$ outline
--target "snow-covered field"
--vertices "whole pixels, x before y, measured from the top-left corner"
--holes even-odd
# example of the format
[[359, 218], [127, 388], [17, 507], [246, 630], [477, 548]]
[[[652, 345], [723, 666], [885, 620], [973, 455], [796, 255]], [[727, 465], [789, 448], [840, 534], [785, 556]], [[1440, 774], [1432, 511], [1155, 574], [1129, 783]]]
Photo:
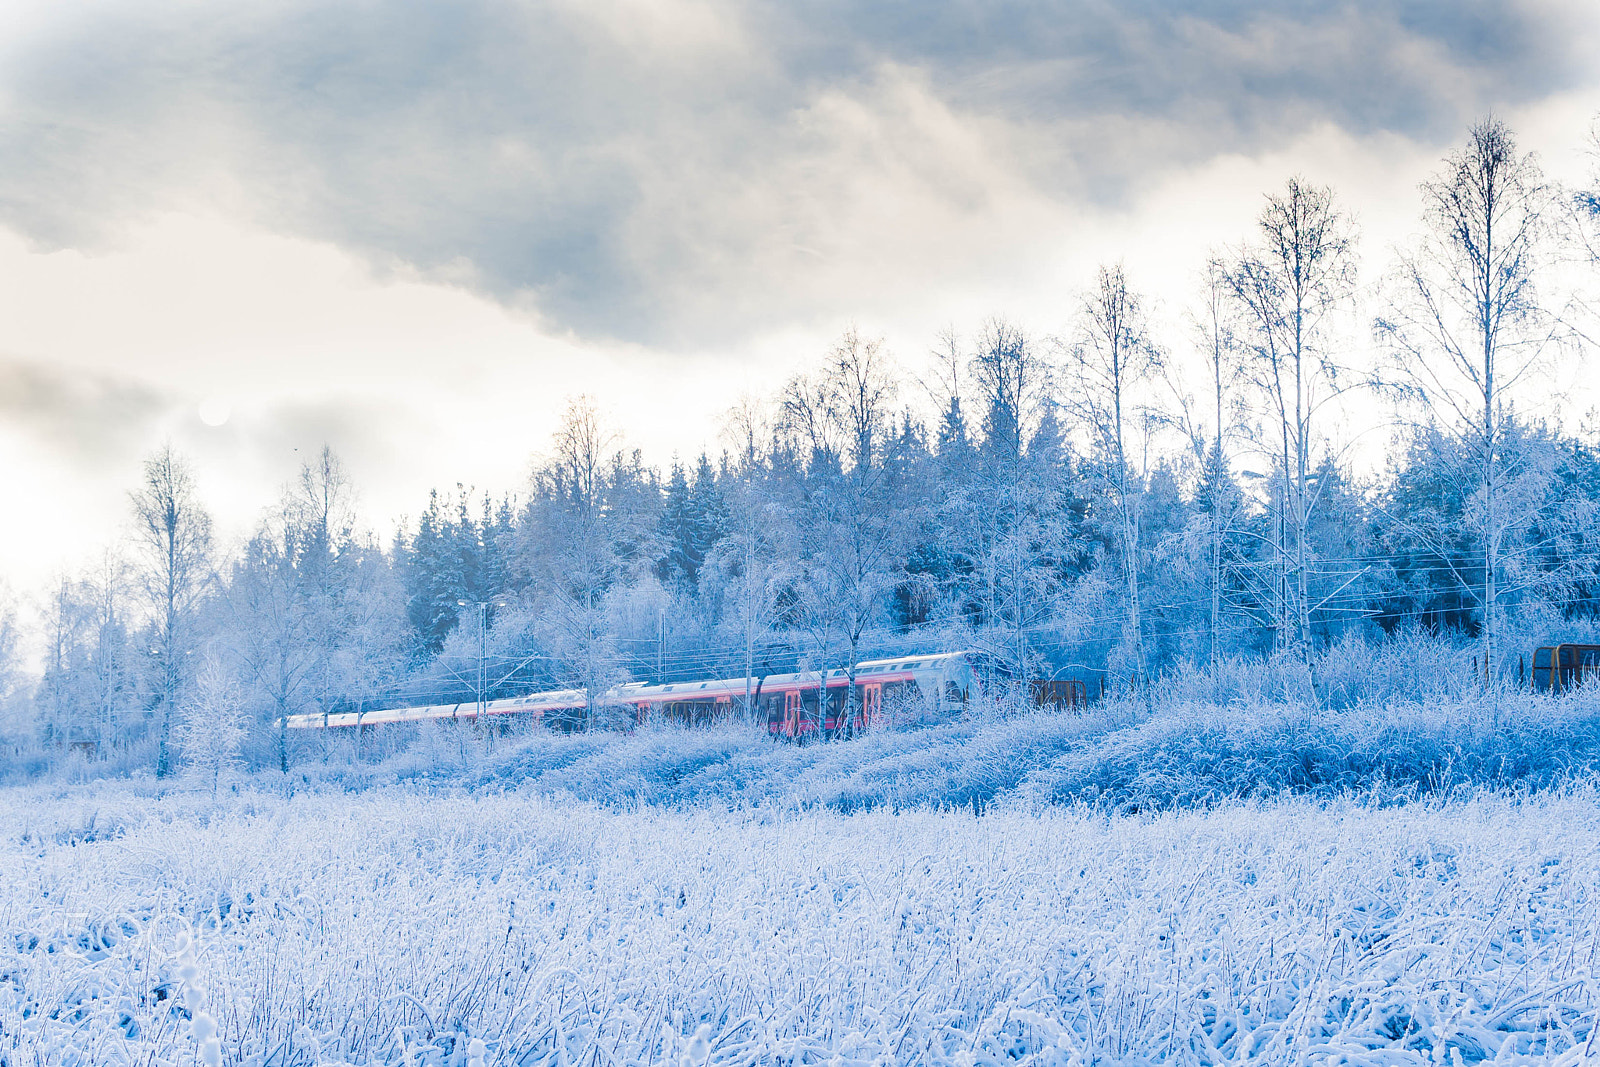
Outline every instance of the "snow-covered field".
[[1152, 815], [1104, 815], [1081, 809], [901, 810], [604, 808], [527, 793], [405, 790], [280, 794], [258, 785], [220, 798], [179, 791], [160, 798], [126, 785], [0, 792], [0, 1063], [126, 1064], [1139, 1063], [1581, 1063], [1592, 1047], [1600, 990], [1600, 793], [1586, 785], [1520, 799], [1494, 792], [1399, 806], [1284, 799]]

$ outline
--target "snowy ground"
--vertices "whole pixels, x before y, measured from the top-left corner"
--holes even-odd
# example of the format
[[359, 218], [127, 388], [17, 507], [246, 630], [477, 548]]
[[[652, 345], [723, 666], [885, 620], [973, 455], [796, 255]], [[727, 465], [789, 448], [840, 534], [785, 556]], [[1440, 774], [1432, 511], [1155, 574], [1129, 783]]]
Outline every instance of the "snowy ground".
[[124, 785], [0, 792], [0, 1064], [155, 1064], [1098, 1063], [1583, 1063], [1600, 1003], [1600, 793], [1588, 786], [1521, 800], [1498, 793], [1395, 807], [1288, 799], [1161, 815], [1109, 816], [1071, 808], [907, 811], [607, 809], [525, 793], [330, 792], [149, 795]]

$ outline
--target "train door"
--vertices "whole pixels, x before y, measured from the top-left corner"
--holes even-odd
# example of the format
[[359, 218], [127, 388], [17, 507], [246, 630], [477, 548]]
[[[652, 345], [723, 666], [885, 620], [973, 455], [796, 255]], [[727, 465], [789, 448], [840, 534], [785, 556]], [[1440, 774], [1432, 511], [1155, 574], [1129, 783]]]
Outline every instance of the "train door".
[[791, 738], [796, 738], [800, 735], [802, 718], [802, 695], [799, 690], [790, 690], [785, 693], [784, 728], [784, 733]]
[[868, 729], [881, 721], [882, 695], [882, 683], [869, 683], [863, 686], [860, 725], [861, 729]]

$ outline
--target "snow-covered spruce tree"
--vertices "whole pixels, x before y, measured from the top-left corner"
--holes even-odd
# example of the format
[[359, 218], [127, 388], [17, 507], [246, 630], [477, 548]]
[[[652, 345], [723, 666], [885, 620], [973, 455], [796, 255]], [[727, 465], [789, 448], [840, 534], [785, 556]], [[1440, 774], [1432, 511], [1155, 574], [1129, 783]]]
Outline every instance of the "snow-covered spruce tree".
[[[1401, 436], [1382, 492], [1374, 499], [1376, 531], [1386, 559], [1385, 596], [1379, 607], [1392, 617], [1411, 619], [1435, 633], [1474, 633], [1482, 614], [1482, 546], [1474, 508], [1482, 493], [1478, 469], [1456, 435], [1433, 421], [1409, 426]], [[1504, 477], [1500, 497], [1502, 507], [1521, 518], [1502, 541], [1502, 569], [1496, 583], [1498, 601], [1509, 624], [1509, 608], [1545, 601], [1563, 614], [1581, 613], [1599, 556], [1592, 548], [1597, 485], [1581, 442], [1510, 417], [1502, 426], [1498, 449]], [[1516, 660], [1502, 655], [1500, 670], [1511, 671]], [[1476, 658], [1481, 669], [1481, 647]]]
[[968, 491], [948, 501], [942, 509], [952, 550], [958, 557], [956, 586], [961, 599], [987, 631], [994, 651], [1011, 661], [1019, 677], [1026, 675], [1036, 657], [1029, 635], [1051, 616], [1064, 575], [1062, 561], [1075, 554], [1065, 503], [1065, 452], [1053, 447], [1037, 452], [1027, 446], [1036, 439], [1059, 443], [1060, 432], [1036, 433], [1047, 415], [1054, 421], [1051, 362], [1021, 329], [1001, 319], [990, 319], [979, 332], [967, 370], [983, 414], [981, 439], [971, 458]]
[[407, 617], [411, 632], [411, 659], [419, 665], [438, 655], [448, 634], [455, 629], [460, 612], [458, 601], [465, 598], [467, 575], [463, 573], [464, 553], [461, 549], [465, 534], [452, 520], [447, 503], [441, 502], [438, 490], [430, 492], [428, 505], [419, 514], [415, 531], [407, 538], [398, 539], [394, 555], [404, 585]]
[[703, 562], [703, 556], [697, 553], [690, 504], [690, 488], [687, 475], [681, 463], [674, 460], [664, 490], [664, 497], [660, 523], [660, 532], [668, 549], [659, 566], [662, 582], [682, 588], [693, 587], [697, 580], [699, 568]]
[[155, 664], [158, 721], [156, 775], [163, 778], [172, 772], [171, 735], [177, 704], [193, 672], [189, 662], [196, 645], [200, 603], [211, 585], [212, 542], [210, 517], [201, 506], [190, 465], [168, 444], [144, 462], [143, 483], [131, 496], [135, 520], [133, 540], [140, 568], [140, 594], [148, 621]]
[[1465, 146], [1447, 158], [1444, 168], [1422, 185], [1427, 231], [1403, 256], [1389, 283], [1387, 307], [1373, 327], [1393, 358], [1393, 367], [1417, 417], [1449, 437], [1460, 460], [1441, 474], [1473, 487], [1461, 517], [1477, 547], [1479, 574], [1472, 590], [1478, 602], [1482, 678], [1490, 685], [1499, 667], [1498, 635], [1503, 625], [1502, 584], [1515, 539], [1538, 518], [1539, 471], [1507, 448], [1514, 396], [1566, 336], [1559, 319], [1542, 304], [1539, 283], [1551, 260], [1553, 195], [1533, 154], [1520, 152], [1511, 129], [1493, 118], [1473, 126]]
[[711, 548], [727, 533], [729, 520], [726, 505], [717, 484], [717, 476], [708, 455], [701, 453], [691, 478], [681, 463], [674, 462], [665, 489], [658, 532], [665, 545], [665, 553], [657, 567], [658, 575], [664, 583], [691, 594], [698, 589], [699, 573]]
[[925, 619], [944, 619], [947, 625], [982, 619], [993, 598], [984, 595], [990, 587], [979, 578], [978, 560], [984, 558], [985, 533], [992, 528], [993, 517], [985, 512], [984, 484], [974, 429], [969, 423], [969, 407], [975, 397], [968, 371], [974, 355], [967, 342], [950, 327], [940, 333], [938, 345], [931, 354], [932, 371], [924, 383], [938, 414], [926, 470], [921, 477], [927, 502], [916, 537], [908, 552], [907, 584], [925, 604], [919, 614]]

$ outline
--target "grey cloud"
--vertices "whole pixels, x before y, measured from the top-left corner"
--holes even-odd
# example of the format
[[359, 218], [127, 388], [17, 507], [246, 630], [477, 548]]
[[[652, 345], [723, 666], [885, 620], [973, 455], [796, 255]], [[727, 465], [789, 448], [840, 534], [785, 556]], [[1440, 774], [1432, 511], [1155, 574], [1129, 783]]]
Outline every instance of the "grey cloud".
[[[459, 282], [543, 316], [555, 329], [670, 345], [725, 340], [849, 298], [826, 265], [866, 241], [965, 219], [980, 227], [993, 195], [980, 162], [1048, 201], [1114, 203], [1162, 170], [1223, 152], [1266, 147], [1319, 119], [1361, 133], [1384, 129], [1442, 144], [1481, 109], [1533, 99], [1591, 76], [1567, 17], [1552, 8], [1469, 2], [1313, 4], [1141, 3], [692, 2], [631, 5], [479, 2], [450, 4], [138, 5], [61, 19], [11, 50], [0, 76], [0, 217], [48, 247], [109, 241], [127, 219], [204, 199], [245, 202], [265, 225], [354, 248], [377, 265]], [[889, 252], [883, 269], [915, 275], [927, 263]], [[879, 202], [917, 205], [915, 217], [883, 220]]]
[[0, 422], [42, 443], [50, 452], [87, 465], [99, 465], [141, 449], [155, 424], [170, 407], [172, 400], [135, 382], [0, 355]]
[[289, 477], [326, 442], [357, 465], [380, 471], [388, 467], [409, 433], [415, 433], [423, 417], [410, 409], [352, 398], [273, 401], [238, 409], [223, 427], [204, 426], [199, 419], [196, 399], [116, 375], [0, 355], [0, 424], [41, 445], [45, 453], [86, 470], [116, 467], [118, 463], [141, 455], [164, 437], [221, 465], [267, 479]]

